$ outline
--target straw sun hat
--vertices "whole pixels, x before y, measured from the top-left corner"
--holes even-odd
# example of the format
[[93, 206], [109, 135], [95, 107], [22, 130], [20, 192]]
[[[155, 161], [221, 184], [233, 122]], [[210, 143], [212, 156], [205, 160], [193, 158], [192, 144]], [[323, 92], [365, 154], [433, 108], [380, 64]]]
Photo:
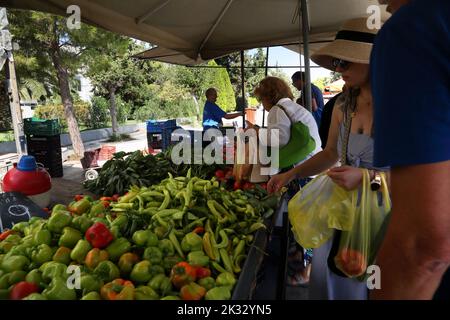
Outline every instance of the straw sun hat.
[[358, 18], [346, 21], [337, 34], [336, 39], [332, 42], [319, 49], [311, 56], [311, 60], [323, 67], [333, 71], [335, 70], [332, 64], [333, 58], [336, 58], [355, 63], [368, 64], [370, 63], [370, 56], [374, 40], [378, 30], [376, 29], [369, 29], [367, 25], [367, 17], [362, 18]]

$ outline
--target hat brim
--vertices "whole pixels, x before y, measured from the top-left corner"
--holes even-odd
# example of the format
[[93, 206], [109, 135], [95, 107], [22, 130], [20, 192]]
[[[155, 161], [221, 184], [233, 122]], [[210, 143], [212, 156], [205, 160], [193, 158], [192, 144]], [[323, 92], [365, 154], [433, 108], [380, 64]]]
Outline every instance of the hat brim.
[[318, 50], [311, 56], [311, 60], [318, 65], [327, 69], [334, 71], [335, 69], [332, 64], [333, 58], [336, 58], [355, 63], [368, 64], [370, 63], [370, 56], [372, 48], [372, 44], [368, 43], [351, 41], [346, 40], [338, 39], [326, 45]]

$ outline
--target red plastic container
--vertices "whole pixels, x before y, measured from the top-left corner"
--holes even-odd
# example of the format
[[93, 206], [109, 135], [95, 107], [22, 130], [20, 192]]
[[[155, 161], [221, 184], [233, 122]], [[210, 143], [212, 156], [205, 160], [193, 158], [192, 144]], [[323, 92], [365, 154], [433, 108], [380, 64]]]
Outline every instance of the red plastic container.
[[50, 204], [51, 180], [49, 173], [43, 168], [37, 166], [34, 156], [23, 156], [20, 160], [18, 164], [14, 164], [14, 167], [8, 171], [3, 179], [2, 188], [4, 192], [19, 192], [27, 196], [43, 209]]

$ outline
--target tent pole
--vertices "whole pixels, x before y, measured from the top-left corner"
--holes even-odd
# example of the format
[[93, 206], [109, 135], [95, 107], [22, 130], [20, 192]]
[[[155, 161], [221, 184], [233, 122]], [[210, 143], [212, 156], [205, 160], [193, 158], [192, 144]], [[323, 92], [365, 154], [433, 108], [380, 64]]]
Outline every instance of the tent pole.
[[[267, 47], [266, 50], [266, 58], [265, 73], [265, 77], [269, 76], [268, 75], [268, 71], [269, 55], [269, 47]], [[264, 129], [265, 125], [265, 110], [263, 106], [263, 111], [262, 126]]]
[[[7, 56], [6, 59], [5, 70], [6, 68], [6, 77], [11, 114], [13, 124], [14, 134], [16, 146], [16, 151], [19, 157], [25, 153], [26, 153], [26, 149], [24, 132], [19, 93], [17, 83], [16, 74], [13, 55], [12, 50], [12, 46], [4, 48]], [[5, 41], [11, 43], [11, 36], [8, 30], [8, 24], [6, 12], [6, 8], [0, 8], [3, 14], [0, 15], [4, 17], [4, 24], [0, 26], [1, 32], [7, 35], [5, 36], [10, 38]]]
[[244, 50], [240, 51], [241, 69], [241, 80], [242, 92], [243, 110], [243, 128], [245, 128], [245, 110], [246, 106], [245, 99], [245, 86], [244, 69]]
[[[305, 102], [306, 106], [303, 106], [310, 111], [312, 111], [311, 81], [309, 45], [309, 22], [308, 11], [307, 0], [299, 0], [299, 5], [301, 1], [301, 6], [299, 11], [299, 15], [302, 22], [301, 27], [303, 35], [303, 50], [305, 70], [305, 80], [306, 84], [304, 87], [306, 92], [302, 92], [305, 98]], [[300, 51], [301, 53], [301, 46]]]

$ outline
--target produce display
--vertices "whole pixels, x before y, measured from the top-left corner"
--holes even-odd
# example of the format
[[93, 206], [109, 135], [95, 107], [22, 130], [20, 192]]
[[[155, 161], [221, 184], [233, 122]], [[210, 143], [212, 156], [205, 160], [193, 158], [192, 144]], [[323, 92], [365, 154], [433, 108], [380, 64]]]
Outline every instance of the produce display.
[[141, 187], [160, 183], [170, 173], [175, 176], [185, 176], [190, 168], [193, 175], [203, 179], [212, 177], [215, 171], [223, 167], [222, 165], [190, 164], [184, 164], [176, 165], [171, 160], [171, 148], [155, 155], [150, 154], [145, 155], [140, 151], [136, 151], [131, 153], [121, 152], [115, 153], [112, 159], [106, 162], [100, 170], [98, 178], [94, 180], [89, 180], [85, 182], [84, 187], [95, 194], [109, 196], [116, 194], [122, 194], [131, 187], [135, 185]]
[[217, 179], [205, 180], [197, 176], [191, 176], [192, 171], [188, 170], [185, 176], [173, 177], [169, 172], [169, 177], [149, 187], [132, 186], [124, 196], [102, 197], [96, 201], [86, 196], [78, 196], [68, 205], [54, 205], [49, 219], [32, 218], [27, 222], [18, 223], [12, 229], [0, 234], [0, 299], [114, 300], [201, 300], [230, 299], [247, 254], [253, 242], [256, 231], [265, 227], [264, 220], [272, 215], [278, 202], [277, 195], [268, 196], [263, 188], [257, 186], [244, 190], [227, 191]]

